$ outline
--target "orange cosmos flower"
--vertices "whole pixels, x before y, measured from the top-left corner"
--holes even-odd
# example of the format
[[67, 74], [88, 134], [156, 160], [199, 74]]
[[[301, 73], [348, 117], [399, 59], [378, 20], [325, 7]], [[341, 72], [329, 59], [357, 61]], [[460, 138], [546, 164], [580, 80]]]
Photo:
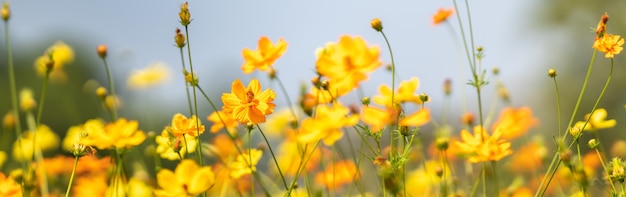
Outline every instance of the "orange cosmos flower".
[[359, 179], [359, 172], [355, 169], [357, 169], [356, 165], [350, 160], [342, 160], [330, 165], [326, 167], [325, 171], [318, 173], [315, 177], [315, 182], [322, 185], [331, 190], [335, 190], [343, 185], [351, 183]]
[[215, 175], [210, 166], [201, 167], [192, 160], [185, 159], [179, 163], [174, 172], [170, 170], [166, 169], [159, 171], [157, 175], [157, 179], [160, 189], [154, 191], [155, 196], [159, 197], [160, 196], [196, 196], [210, 189], [215, 184]]
[[243, 73], [247, 74], [251, 73], [256, 69], [263, 71], [269, 70], [276, 60], [283, 55], [287, 48], [287, 42], [281, 37], [275, 46], [268, 37], [263, 36], [259, 39], [258, 44], [257, 50], [252, 50], [248, 48], [243, 49], [242, 54], [245, 61], [242, 67]]
[[250, 122], [254, 124], [262, 123], [266, 121], [266, 115], [273, 113], [273, 110], [276, 105], [271, 102], [275, 99], [276, 95], [274, 91], [270, 89], [261, 92], [261, 87], [260, 83], [257, 79], [253, 79], [247, 87], [244, 87], [240, 80], [238, 79], [232, 83], [232, 88], [231, 93], [223, 93], [222, 100], [224, 104], [223, 109], [224, 113], [231, 116], [242, 124], [246, 124]]
[[317, 107], [317, 114], [315, 118], [308, 118], [303, 120], [301, 128], [302, 132], [299, 140], [304, 143], [312, 143], [322, 139], [325, 145], [332, 146], [337, 141], [343, 137], [343, 133], [341, 128], [355, 125], [360, 118], [356, 115], [348, 115], [350, 110], [339, 103], [336, 103], [331, 106], [324, 105]]
[[505, 139], [514, 139], [520, 136], [525, 134], [529, 129], [536, 126], [539, 122], [537, 118], [533, 117], [532, 110], [528, 107], [523, 107], [515, 108], [511, 107], [503, 108], [498, 119], [492, 126], [492, 130], [496, 130], [500, 129], [502, 133], [502, 137]]
[[366, 42], [361, 38], [344, 35], [340, 37], [339, 42], [327, 44], [324, 48], [318, 49], [317, 54], [316, 69], [319, 74], [328, 78], [330, 83], [329, 91], [336, 97], [338, 97], [346, 94], [359, 85], [360, 82], [367, 79], [367, 73], [371, 72], [383, 64], [379, 59], [380, 51], [378, 46], [368, 46]]
[[194, 115], [190, 118], [189, 118], [179, 113], [173, 116], [171, 125], [169, 129], [174, 137], [180, 137], [186, 134], [186, 135], [190, 135], [196, 137], [198, 136], [198, 133], [201, 134], [205, 131], [205, 127], [195, 115]]
[[206, 118], [210, 121], [214, 123], [213, 124], [210, 129], [210, 133], [215, 133], [222, 129], [222, 128], [226, 127], [229, 133], [231, 133], [235, 132], [235, 128], [238, 126], [238, 122], [231, 116], [227, 115], [222, 111], [217, 111], [212, 113]]
[[624, 39], [622, 38], [618, 35], [607, 34], [602, 37], [598, 38], [594, 43], [593, 48], [594, 48], [601, 52], [604, 52], [606, 58], [614, 58], [614, 55], [619, 54], [620, 54], [623, 49]]
[[511, 143], [505, 140], [500, 139], [501, 135], [500, 130], [495, 130], [491, 137], [482, 126], [475, 126], [473, 135], [468, 131], [464, 129], [461, 132], [461, 137], [464, 142], [455, 142], [455, 144], [469, 156], [468, 161], [474, 163], [489, 161], [498, 161], [508, 155], [512, 154], [512, 149], [510, 151]]
[[22, 189], [21, 185], [17, 183], [10, 177], [8, 177], [4, 174], [0, 172], [0, 196], [13, 197], [21, 197], [22, 195]]
[[454, 9], [452, 8], [447, 9], [443, 8], [441, 8], [433, 15], [433, 19], [432, 23], [433, 25], [437, 25], [445, 21], [454, 13]]
[[86, 122], [83, 126], [88, 135], [83, 140], [84, 145], [89, 146], [94, 146], [100, 149], [123, 148], [130, 148], [139, 145], [145, 140], [146, 136], [142, 130], [138, 130], [138, 122], [133, 120], [129, 121], [124, 118], [120, 118], [115, 122], [104, 125], [101, 120], [94, 119]]

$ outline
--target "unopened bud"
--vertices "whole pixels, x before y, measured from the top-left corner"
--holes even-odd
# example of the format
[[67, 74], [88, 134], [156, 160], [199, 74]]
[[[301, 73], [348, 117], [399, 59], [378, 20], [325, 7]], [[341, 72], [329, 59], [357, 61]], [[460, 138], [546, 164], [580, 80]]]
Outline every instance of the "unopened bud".
[[190, 12], [188, 8], [188, 2], [186, 2], [181, 5], [181, 6], [179, 14], [180, 22], [183, 26], [187, 26], [189, 25], [191, 21], [190, 16]]
[[103, 59], [106, 58], [108, 50], [108, 49], [107, 45], [102, 44], [102, 45], [97, 46], [97, 53], [99, 57]]
[[599, 142], [595, 139], [590, 139], [588, 142], [588, 144], [591, 149], [595, 149], [599, 146]]
[[562, 162], [566, 163], [564, 164], [569, 164], [570, 160], [571, 162], [572, 156], [572, 152], [570, 150], [566, 150], [561, 152], [560, 151], [559, 156]]
[[557, 73], [555, 69], [549, 69], [548, 74], [549, 77], [551, 78], [555, 78], [557, 75]]
[[276, 77], [276, 70], [273, 68], [271, 68], [268, 73], [270, 79], [275, 79]]
[[361, 103], [366, 106], [367, 106], [371, 103], [371, 99], [368, 97], [364, 97], [363, 99], [362, 97]]
[[1, 10], [0, 13], [1, 16], [4, 21], [8, 21], [9, 20], [11, 15], [11, 10], [10, 12], [9, 6], [10, 6], [8, 2], [4, 2]]
[[180, 29], [178, 27], [176, 30], [175, 38], [175, 42], [178, 48], [181, 48], [185, 46], [186, 42], [186, 38], [184, 34], [182, 34]]
[[424, 103], [429, 101], [429, 97], [426, 93], [422, 93], [419, 95], [420, 101]]
[[107, 95], [108, 93], [106, 88], [101, 86], [102, 87], [98, 87], [96, 90], [96, 94], [99, 98], [104, 99]]
[[444, 81], [444, 94], [446, 95], [450, 95], [452, 90], [452, 83], [451, 78], [450, 80], [449, 78]]
[[379, 18], [375, 18], [371, 20], [371, 27], [375, 30], [379, 32], [383, 31], [381, 30], [383, 29], [381, 20]]
[[461, 118], [461, 122], [465, 125], [471, 126], [472, 125], [473, 125], [475, 117], [473, 116], [475, 115], [469, 112], [467, 112], [463, 114]]
[[436, 166], [434, 170], [437, 177], [442, 177], [443, 175], [444, 170], [443, 169], [441, 166]]
[[330, 82], [327, 80], [325, 80], [321, 82], [321, 86], [323, 89], [324, 90], [329, 90], [329, 88]]
[[436, 140], [436, 146], [438, 150], [443, 151], [447, 150], [449, 147], [449, 138], [445, 137], [438, 137]]
[[492, 73], [495, 75], [497, 75], [501, 72], [500, 71], [499, 67], [495, 67], [492, 69]]
[[12, 111], [10, 111], [6, 113], [3, 119], [3, 127], [9, 129], [14, 128], [15, 124], [16, 124], [16, 120], [15, 115]]

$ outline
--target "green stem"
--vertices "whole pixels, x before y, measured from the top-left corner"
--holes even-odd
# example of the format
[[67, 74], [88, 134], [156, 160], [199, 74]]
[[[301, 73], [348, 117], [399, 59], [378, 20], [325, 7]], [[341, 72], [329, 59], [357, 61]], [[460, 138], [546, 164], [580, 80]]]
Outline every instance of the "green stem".
[[[304, 162], [301, 162], [295, 177], [294, 178], [294, 179], [290, 185], [289, 189], [285, 195], [285, 197], [290, 197], [295, 185], [296, 184], [299, 177], [304, 170], [306, 165], [309, 161], [312, 156], [316, 150], [320, 143], [320, 141], [318, 141], [314, 146], [311, 153], [308, 156]], [[306, 148], [305, 149], [306, 151]]]
[[12, 112], [15, 118], [15, 132], [18, 139], [22, 134], [22, 127], [20, 121], [20, 116], [19, 112], [17, 96], [16, 87], [15, 72], [13, 59], [9, 28], [8, 20], [5, 20], [4, 24], [5, 28], [5, 36], [7, 56], [8, 66], [9, 78], [9, 82], [11, 97]]
[[280, 176], [284, 185], [286, 190], [289, 190], [286, 180], [282, 171], [278, 163], [272, 148], [271, 147], [270, 143], [260, 126], [258, 124], [256, 125], [263, 137], [265, 141], [272, 156], [274, 162], [278, 170]]
[[561, 132], [562, 128], [561, 123], [561, 106], [559, 90], [557, 80], [556, 82], [556, 78], [553, 78], [554, 83], [555, 87], [556, 96], [557, 100], [557, 113], [558, 131], [558, 136], [561, 136]]
[[281, 80], [277, 77], [275, 79], [277, 80], [280, 88], [283, 92], [285, 96], [286, 101], [289, 107], [290, 111], [291, 112], [295, 122], [296, 122], [296, 125], [298, 125], [298, 119], [297, 114], [294, 109], [294, 105], [293, 105], [285, 87]]
[[114, 82], [107, 62], [105, 58], [102, 58], [105, 68], [107, 75], [108, 82], [109, 86], [110, 95], [112, 96], [113, 102], [113, 103], [111, 107], [111, 121], [115, 121], [117, 118], [117, 104], [118, 106], [115, 90]]
[[39, 104], [36, 121], [36, 125], [37, 127], [40, 125], [41, 121], [41, 117], [44, 105], [44, 103], [48, 86], [49, 78], [51, 70], [49, 69], [46, 73], [44, 79], [41, 96], [40, 99]]
[[601, 154], [597, 148], [596, 147], [595, 151], [602, 165], [607, 177], [608, 177], [608, 181], [610, 184], [613, 191], [613, 194], [617, 194], [617, 191], [615, 186], [613, 182], [610, 177], [610, 172], [605, 163]]
[[498, 197], [499, 195], [499, 182], [497, 174], [497, 161], [491, 161], [493, 173], [494, 183], [494, 196]]
[[[590, 64], [588, 68], [586, 76], [580, 93], [574, 109], [568, 123], [568, 128], [571, 126], [582, 101], [582, 98], [586, 89], [594, 63], [597, 52], [597, 49], [595, 49], [592, 56]], [[566, 130], [565, 132], [562, 137], [564, 141], [567, 136], [568, 132]], [[611, 68], [611, 72], [612, 74], [612, 70]]]
[[486, 176], [486, 172], [487, 168], [486, 170], [487, 164], [485, 163], [483, 163], [481, 176], [482, 182], [483, 196], [486, 197], [487, 195], [487, 187]]
[[[194, 114], [193, 112], [192, 116], [195, 114], [198, 119], [198, 121], [196, 121], [197, 135], [199, 139], [200, 136], [200, 129], [199, 131], [200, 122], [198, 116], [197, 98], [196, 89], [197, 86], [192, 86], [193, 98]], [[194, 71], [192, 63], [192, 59], [190, 45], [190, 40], [188, 31], [188, 27], [189, 26], [185, 25], [185, 31], [187, 43], [187, 52], [190, 69], [191, 74], [192, 76], [194, 75]], [[202, 146], [197, 146], [197, 157], [198, 161], [200, 164], [200, 166], [203, 166], [202, 150]]]
[[[392, 90], [391, 97], [391, 107], [394, 111], [396, 110], [395, 105], [395, 63], [393, 54], [391, 46], [384, 32], [382, 30], [380, 31], [385, 41], [389, 51], [391, 60], [392, 79], [392, 83], [391, 92]], [[397, 146], [394, 142], [395, 138], [394, 136], [394, 132], [389, 132], [390, 143], [391, 151], [393, 154], [396, 150]]]
[[[189, 85], [188, 87], [186, 80], [185, 83], [185, 87], [187, 98], [188, 103], [189, 113], [191, 116], [193, 113], [193, 111], [190, 93], [189, 90]], [[184, 58], [184, 55], [182, 47], [180, 48], [179, 49], [181, 58], [181, 62], [183, 70], [184, 72], [186, 69]]]
[[70, 192], [75, 175], [76, 170], [79, 158], [80, 157], [75, 157], [75, 159], [72, 172], [70, 178], [66, 192], [65, 197], [69, 197]]

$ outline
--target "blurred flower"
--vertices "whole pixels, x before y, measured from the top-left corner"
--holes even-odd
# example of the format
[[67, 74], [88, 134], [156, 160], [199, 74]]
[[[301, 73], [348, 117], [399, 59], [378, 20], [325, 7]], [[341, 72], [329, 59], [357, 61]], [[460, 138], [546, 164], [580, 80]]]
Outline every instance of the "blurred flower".
[[422, 103], [419, 95], [415, 92], [419, 87], [419, 80], [416, 76], [407, 81], [403, 81], [399, 84], [395, 93], [394, 94], [392, 89], [386, 85], [380, 85], [379, 90], [380, 95], [377, 95], [373, 97], [375, 103], [381, 105], [388, 107], [392, 107], [392, 95], [393, 93], [395, 103], [399, 103], [410, 102], [418, 104]]
[[164, 129], [160, 135], [156, 136], [155, 140], [157, 144], [156, 151], [159, 155], [162, 158], [170, 160], [179, 160], [189, 153], [195, 152], [198, 143], [196, 137], [189, 135], [185, 135], [177, 137], [172, 134], [168, 129]]
[[343, 137], [343, 133], [342, 128], [353, 126], [359, 121], [359, 117], [356, 115], [349, 115], [349, 109], [343, 106], [339, 103], [336, 103], [331, 106], [325, 105], [318, 106], [316, 116], [304, 119], [302, 122], [299, 140], [304, 143], [313, 143], [322, 140], [325, 145], [332, 146], [337, 141]]
[[516, 154], [512, 155], [510, 166], [510, 170], [517, 173], [533, 173], [538, 170], [542, 169], [542, 164], [548, 153], [547, 148], [541, 143], [535, 140], [528, 143], [519, 148]]
[[228, 132], [232, 134], [232, 133], [236, 132], [236, 128], [238, 124], [237, 120], [233, 118], [233, 117], [226, 114], [222, 111], [215, 111], [206, 118], [213, 123], [213, 124], [210, 129], [211, 134], [212, 133], [216, 133], [225, 127], [223, 126], [226, 125], [226, 130], [227, 128]]
[[329, 190], [333, 191], [346, 184], [349, 184], [359, 179], [361, 174], [357, 170], [356, 165], [350, 160], [342, 160], [325, 167], [325, 170], [315, 175], [315, 182], [321, 185], [323, 185]]
[[215, 182], [215, 175], [210, 166], [206, 166], [202, 167], [195, 163], [195, 161], [186, 159], [180, 162], [173, 173], [170, 169], [163, 169], [157, 173], [157, 178], [158, 184], [161, 188], [154, 191], [155, 196], [159, 197], [160, 196], [196, 196], [206, 191], [212, 187]]
[[439, 190], [435, 189], [442, 183], [442, 177], [445, 176], [446, 181], [451, 181], [451, 174], [449, 168], [445, 169], [443, 176], [438, 176], [434, 169], [438, 167], [441, 168], [441, 162], [436, 161], [432, 160], [427, 160], [421, 165], [416, 169], [407, 172], [406, 177], [407, 185], [411, 185], [413, 187], [406, 187], [408, 196], [444, 196], [440, 194], [437, 195]]
[[184, 135], [189, 135], [197, 137], [199, 132], [199, 134], [201, 134], [205, 131], [205, 127], [198, 118], [194, 115], [191, 116], [191, 118], [187, 118], [187, 117], [179, 113], [178, 113], [173, 116], [172, 120], [171, 125], [168, 130], [170, 130], [172, 135], [176, 137], [180, 137]]
[[266, 123], [262, 125], [263, 130], [267, 135], [274, 136], [284, 136], [285, 132], [285, 131], [289, 129], [291, 125], [290, 124], [295, 120], [293, 115], [291, 109], [287, 108], [283, 108], [269, 116]]
[[52, 69], [50, 74], [52, 81], [60, 80], [64, 80], [64, 73], [63, 69], [65, 65], [73, 62], [74, 58], [74, 52], [72, 48], [68, 45], [61, 41], [57, 41], [57, 42], [46, 50], [42, 56], [38, 57], [35, 61], [34, 65], [37, 72], [40, 76], [44, 76], [48, 68], [46, 66], [51, 60], [53, 64]]
[[500, 130], [495, 130], [491, 136], [490, 136], [483, 127], [479, 126], [475, 126], [473, 135], [468, 131], [464, 129], [461, 132], [461, 136], [462, 142], [456, 142], [455, 144], [465, 153], [469, 156], [468, 161], [474, 163], [489, 161], [498, 161], [506, 156], [512, 154], [511, 143], [507, 141], [500, 138], [502, 134], [501, 134]]
[[238, 79], [232, 83], [232, 88], [231, 93], [223, 93], [222, 98], [223, 104], [224, 102], [223, 109], [224, 113], [229, 114], [243, 125], [249, 122], [256, 124], [266, 122], [266, 115], [273, 113], [273, 110], [276, 105], [272, 103], [276, 96], [275, 92], [271, 88], [261, 92], [261, 85], [257, 79], [252, 79], [247, 87], [244, 87], [240, 80]]
[[236, 179], [239, 178], [244, 175], [251, 174], [251, 173], [256, 171], [256, 166], [262, 156], [262, 151], [257, 149], [250, 149], [249, 152], [243, 153], [237, 156], [235, 161], [232, 161], [232, 162], [228, 164], [228, 169], [229, 167], [231, 177]]
[[0, 172], [0, 196], [7, 197], [22, 197], [22, 189], [21, 185], [17, 183], [11, 178]]
[[320, 147], [313, 149], [313, 145], [308, 146], [297, 141], [298, 136], [294, 130], [289, 129], [285, 132], [287, 136], [283, 142], [278, 148], [279, 151], [277, 156], [277, 160], [281, 169], [285, 175], [296, 175], [298, 171], [301, 166], [301, 162], [308, 161], [304, 166], [303, 173], [310, 172], [319, 165], [319, 162], [322, 156], [322, 148]]
[[7, 160], [7, 156], [6, 152], [2, 151], [0, 151], [0, 169], [1, 169], [3, 165]]
[[[13, 149], [13, 159], [20, 161], [30, 161], [33, 157], [34, 152], [34, 148], [38, 149], [44, 152], [55, 150], [59, 147], [60, 140], [56, 133], [51, 130], [48, 126], [42, 124], [38, 127], [36, 137], [35, 135], [35, 131], [30, 131], [24, 132], [20, 138], [14, 142]], [[34, 139], [36, 141], [33, 143]]]
[[422, 126], [430, 122], [431, 118], [430, 110], [427, 108], [423, 108], [412, 114], [408, 115], [402, 119], [401, 119], [399, 124], [402, 126], [413, 126], [417, 127]]
[[522, 107], [516, 108], [510, 107], [506, 107], [500, 112], [500, 116], [496, 122], [492, 124], [492, 130], [500, 129], [502, 133], [502, 138], [507, 139], [514, 139], [525, 134], [531, 127], [535, 127], [539, 122], [537, 118], [533, 117], [532, 110], [528, 107]]
[[128, 184], [126, 196], [129, 197], [149, 197], [153, 196], [153, 191], [154, 189], [143, 181], [138, 178], [134, 177], [132, 177], [128, 182]]
[[87, 134], [85, 130], [82, 125], [74, 125], [76, 126], [71, 126], [68, 130], [62, 142], [62, 149], [65, 151], [69, 151], [73, 149], [75, 144], [82, 144], [82, 139], [84, 139], [85, 138]]
[[445, 21], [454, 13], [454, 9], [452, 8], [447, 9], [443, 8], [441, 8], [433, 15], [433, 19], [432, 23], [433, 25], [437, 25]]
[[20, 100], [19, 105], [20, 105], [20, 109], [24, 111], [30, 111], [34, 110], [37, 104], [36, 100], [34, 98], [33, 92], [31, 89], [25, 88], [20, 91], [20, 95], [19, 96]]
[[[107, 177], [106, 173], [102, 173], [102, 174], [82, 176], [78, 176], [75, 181], [72, 187], [72, 196], [106, 196], [108, 186], [107, 181]], [[78, 162], [81, 164], [83, 163]]]
[[144, 141], [146, 137], [143, 131], [138, 129], [138, 122], [133, 120], [129, 121], [124, 118], [118, 118], [115, 122], [104, 125], [102, 121], [97, 119], [88, 120], [83, 126], [88, 135], [83, 140], [84, 145], [90, 146], [94, 146], [99, 149], [124, 148], [131, 148], [140, 144]]
[[9, 6], [10, 8], [10, 4], [8, 2], [4, 2], [2, 6], [2, 10], [1, 8], [0, 13], [1, 18], [5, 21], [8, 21], [11, 15], [11, 12]]
[[248, 48], [243, 49], [242, 54], [245, 62], [242, 66], [243, 74], [248, 74], [252, 73], [256, 68], [262, 71], [266, 71], [270, 70], [275, 61], [283, 55], [287, 48], [287, 42], [282, 38], [274, 45], [269, 38], [263, 35], [259, 40], [257, 50], [252, 50]]
[[360, 37], [353, 37], [345, 35], [340, 37], [338, 43], [329, 43], [323, 48], [317, 50], [316, 55], [317, 53], [316, 69], [319, 74], [329, 79], [330, 84], [327, 90], [333, 94], [334, 98], [336, 98], [346, 94], [359, 85], [360, 82], [367, 79], [367, 74], [373, 71], [383, 64], [379, 59], [380, 53], [378, 46], [368, 46], [364, 40]]
[[602, 37], [598, 39], [596, 39], [593, 45], [593, 49], [594, 48], [601, 52], [604, 52], [606, 58], [614, 58], [614, 55], [620, 54], [623, 49], [622, 45], [624, 44], [624, 39], [622, 38], [618, 35], [607, 34]]
[[3, 118], [3, 128], [7, 129], [8, 130], [12, 130], [12, 129], [15, 125], [16, 124], [16, 120], [15, 113], [12, 112], [14, 111], [8, 111]]
[[399, 114], [399, 110], [397, 109], [395, 110], [391, 108], [387, 108], [383, 109], [370, 106], [365, 106], [361, 108], [361, 113], [360, 115], [363, 122], [369, 126], [371, 131], [374, 133], [378, 132], [382, 130], [387, 126], [395, 122]]
[[202, 150], [207, 150], [211, 156], [215, 156], [219, 157], [222, 161], [228, 161], [238, 154], [237, 146], [241, 147], [241, 142], [239, 139], [235, 139], [236, 142], [234, 142], [225, 134], [220, 134], [213, 137], [213, 138], [210, 144], [208, 144], [208, 148]]
[[[590, 131], [594, 132], [600, 129], [604, 129], [611, 128], [615, 127], [616, 123], [615, 119], [606, 120], [607, 115], [607, 111], [603, 108], [599, 108], [594, 111], [592, 116], [590, 118], [590, 114], [586, 114], [585, 117], [585, 121], [579, 121], [575, 123], [574, 128], [581, 128], [586, 131]], [[588, 119], [588, 124], [587, 122], [586, 126], [585, 123]], [[584, 124], [585, 125], [584, 128], [583, 127]]]
[[139, 89], [146, 88], [160, 84], [164, 82], [169, 79], [170, 75], [170, 71], [165, 63], [161, 62], [156, 62], [149, 65], [145, 68], [140, 70], [136, 70], [132, 72], [127, 82], [128, 86], [132, 89]]

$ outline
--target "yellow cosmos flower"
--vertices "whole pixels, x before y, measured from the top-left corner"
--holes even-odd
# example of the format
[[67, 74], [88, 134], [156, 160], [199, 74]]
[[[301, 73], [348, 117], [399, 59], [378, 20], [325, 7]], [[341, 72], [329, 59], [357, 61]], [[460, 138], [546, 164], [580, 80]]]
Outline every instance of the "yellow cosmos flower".
[[328, 90], [335, 96], [335, 98], [346, 94], [359, 85], [360, 82], [368, 79], [367, 74], [373, 71], [383, 64], [379, 59], [380, 54], [380, 50], [378, 46], [368, 46], [366, 42], [360, 37], [353, 37], [345, 35], [340, 37], [338, 43], [328, 43], [323, 49], [318, 49], [317, 54], [316, 69], [319, 74], [329, 79], [330, 85]]
[[263, 71], [267, 71], [271, 68], [275, 61], [283, 55], [287, 48], [287, 42], [282, 38], [274, 45], [268, 37], [263, 36], [259, 39], [258, 44], [257, 50], [252, 50], [248, 48], [243, 49], [242, 54], [245, 61], [241, 68], [245, 74], [251, 73], [256, 69]]
[[315, 118], [307, 118], [302, 121], [301, 129], [301, 133], [299, 140], [304, 143], [311, 143], [319, 141], [317, 140], [322, 140], [325, 145], [332, 146], [337, 141], [343, 137], [343, 133], [341, 128], [352, 126], [359, 122], [359, 117], [356, 115], [349, 115], [349, 109], [343, 106], [339, 103], [336, 103], [331, 106], [323, 105], [318, 107]]
[[323, 185], [330, 190], [335, 190], [339, 188], [344, 185], [352, 183], [360, 178], [360, 173], [356, 170], [358, 169], [354, 163], [350, 160], [342, 160], [330, 165], [326, 167], [325, 171], [318, 173], [315, 177], [315, 182], [321, 185]]
[[154, 195], [157, 197], [189, 197], [198, 195], [210, 189], [215, 184], [215, 175], [210, 166], [201, 167], [192, 160], [187, 159], [180, 162], [173, 173], [170, 169], [164, 169], [158, 172], [157, 177], [157, 182], [161, 189], [154, 190]]
[[0, 196], [7, 197], [21, 197], [22, 195], [22, 189], [21, 185], [17, 183], [10, 177], [8, 177], [4, 174], [0, 172]]
[[226, 127], [229, 133], [233, 134], [236, 132], [236, 128], [239, 124], [237, 120], [233, 118], [233, 117], [226, 114], [222, 111], [218, 111], [220, 112], [214, 112], [210, 114], [207, 118], [207, 119], [213, 123], [213, 124], [210, 129], [211, 134], [212, 133], [216, 133], [222, 129], [222, 128]]
[[37, 105], [37, 103], [35, 99], [34, 98], [34, 94], [32, 90], [27, 88], [21, 90], [19, 95], [20, 101], [19, 100], [20, 109], [24, 111], [30, 111], [34, 110]]
[[[606, 120], [607, 115], [607, 111], [603, 108], [599, 108], [594, 111], [594, 112], [592, 116], [590, 118], [590, 114], [586, 114], [585, 117], [585, 121], [580, 121], [576, 122], [574, 128], [582, 128], [582, 130], [584, 130], [594, 132], [600, 129], [606, 129], [615, 127], [616, 123], [615, 119]], [[583, 129], [583, 124], [584, 126], [587, 119], [589, 121]]]
[[416, 112], [407, 116], [402, 119], [401, 119], [399, 124], [402, 126], [412, 126], [417, 127], [422, 126], [428, 123], [431, 119], [430, 111], [428, 108], [424, 108]]
[[127, 84], [131, 89], [139, 89], [146, 88], [160, 84], [166, 81], [170, 78], [170, 71], [166, 64], [162, 62], [156, 62], [149, 65], [145, 69], [137, 70], [133, 71], [128, 79]]
[[205, 131], [205, 127], [198, 118], [194, 115], [190, 118], [189, 118], [179, 113], [173, 116], [172, 120], [171, 125], [169, 129], [174, 137], [180, 137], [184, 135], [189, 135], [197, 137], [199, 132], [199, 134], [201, 134]]
[[138, 130], [138, 122], [133, 120], [129, 121], [124, 118], [119, 118], [114, 122], [105, 124], [100, 120], [95, 119], [89, 120], [83, 125], [87, 135], [83, 141], [84, 145], [89, 146], [93, 146], [99, 149], [126, 148], [130, 148], [139, 145], [145, 140], [146, 136], [142, 130]]
[[500, 139], [502, 133], [498, 130], [495, 130], [491, 136], [490, 136], [482, 126], [475, 126], [473, 135], [471, 134], [465, 129], [461, 131], [461, 138], [464, 142], [455, 142], [456, 145], [469, 156], [468, 161], [474, 163], [489, 161], [498, 161], [512, 153], [511, 147], [511, 143], [505, 140]]
[[189, 135], [184, 135], [184, 137], [175, 137], [168, 129], [164, 129], [161, 134], [155, 138], [156, 144], [157, 142], [156, 153], [162, 158], [170, 160], [179, 160], [189, 153], [195, 152], [198, 143], [196, 137]]
[[47, 70], [46, 65], [49, 61], [53, 61], [53, 65], [52, 70], [50, 74], [52, 76], [58, 72], [62, 72], [64, 65], [68, 64], [73, 62], [74, 58], [74, 52], [72, 48], [68, 45], [61, 41], [58, 41], [53, 45], [46, 50], [43, 55], [37, 58], [34, 64], [35, 68], [37, 72], [40, 76], [44, 76]]
[[[444, 196], [439, 193], [438, 187], [443, 181], [442, 176], [438, 176], [434, 169], [440, 167], [442, 163], [435, 160], [428, 160], [421, 165], [416, 169], [412, 171], [407, 172], [406, 178], [407, 180], [407, 185], [411, 185], [413, 187], [407, 187], [407, 193], [410, 196]], [[447, 182], [452, 180], [451, 175], [450, 170], [451, 169], [447, 168], [444, 175]]]
[[[301, 163], [308, 160], [308, 163], [304, 164], [304, 172], [310, 172], [316, 168], [319, 164], [319, 162], [322, 157], [322, 147], [314, 149], [310, 147], [314, 146], [312, 144], [307, 148], [305, 154], [303, 149], [299, 149], [298, 147], [304, 147], [304, 145], [297, 141], [297, 136], [296, 131], [288, 129], [286, 133], [287, 137], [283, 142], [278, 148], [279, 152], [277, 156], [277, 161], [282, 171], [285, 175], [290, 175], [294, 176], [298, 173]], [[307, 158], [303, 158], [302, 155], [307, 155]]]
[[[414, 93], [419, 87], [419, 80], [416, 76], [407, 81], [403, 81], [399, 84], [398, 89], [394, 94], [394, 102], [399, 103], [409, 102], [418, 104], [422, 103], [418, 94]], [[388, 107], [392, 106], [391, 98], [392, 100], [392, 92], [391, 88], [386, 85], [381, 85], [379, 88], [380, 95], [373, 96], [374, 103]]]
[[257, 149], [250, 149], [250, 152], [243, 153], [237, 156], [235, 160], [228, 164], [228, 169], [229, 167], [231, 177], [235, 179], [239, 178], [244, 175], [251, 174], [251, 173], [256, 171], [256, 166], [262, 156], [262, 151]]
[[595, 40], [593, 47], [594, 48], [601, 52], [604, 52], [606, 58], [614, 58], [614, 55], [619, 54], [620, 54], [623, 49], [624, 39], [622, 38], [618, 35], [607, 34]]
[[452, 8], [447, 9], [443, 8], [440, 8], [433, 16], [432, 24], [435, 25], [437, 25], [445, 21], [454, 13], [454, 9]]
[[[13, 159], [20, 161], [30, 161], [33, 157], [34, 152], [33, 148], [37, 148], [43, 152], [55, 150], [59, 147], [60, 140], [56, 133], [51, 130], [48, 126], [44, 125], [40, 125], [37, 130], [37, 133], [35, 137], [35, 131], [30, 131], [24, 132], [20, 138], [14, 143], [13, 148]], [[33, 140], [35, 140], [35, 146], [37, 147], [33, 147]]]
[[371, 131], [375, 133], [381, 131], [387, 126], [394, 123], [399, 114], [399, 110], [395, 110], [391, 108], [385, 108], [383, 109], [370, 106], [365, 106], [361, 109], [361, 113], [360, 115], [363, 122], [369, 126]]
[[528, 107], [523, 107], [515, 108], [511, 107], [503, 108], [498, 119], [492, 126], [492, 130], [497, 130], [499, 129], [502, 133], [502, 138], [511, 140], [523, 135], [526, 134], [529, 129], [538, 125], [539, 122], [537, 118], [533, 117], [532, 110]]
[[242, 124], [246, 124], [250, 122], [254, 124], [262, 123], [266, 121], [266, 116], [272, 113], [276, 105], [272, 103], [276, 96], [275, 92], [271, 88], [261, 92], [261, 87], [260, 82], [256, 79], [252, 80], [246, 88], [238, 78], [232, 84], [232, 88], [231, 93], [223, 93], [222, 100], [224, 104], [223, 109], [224, 113], [229, 114]]

